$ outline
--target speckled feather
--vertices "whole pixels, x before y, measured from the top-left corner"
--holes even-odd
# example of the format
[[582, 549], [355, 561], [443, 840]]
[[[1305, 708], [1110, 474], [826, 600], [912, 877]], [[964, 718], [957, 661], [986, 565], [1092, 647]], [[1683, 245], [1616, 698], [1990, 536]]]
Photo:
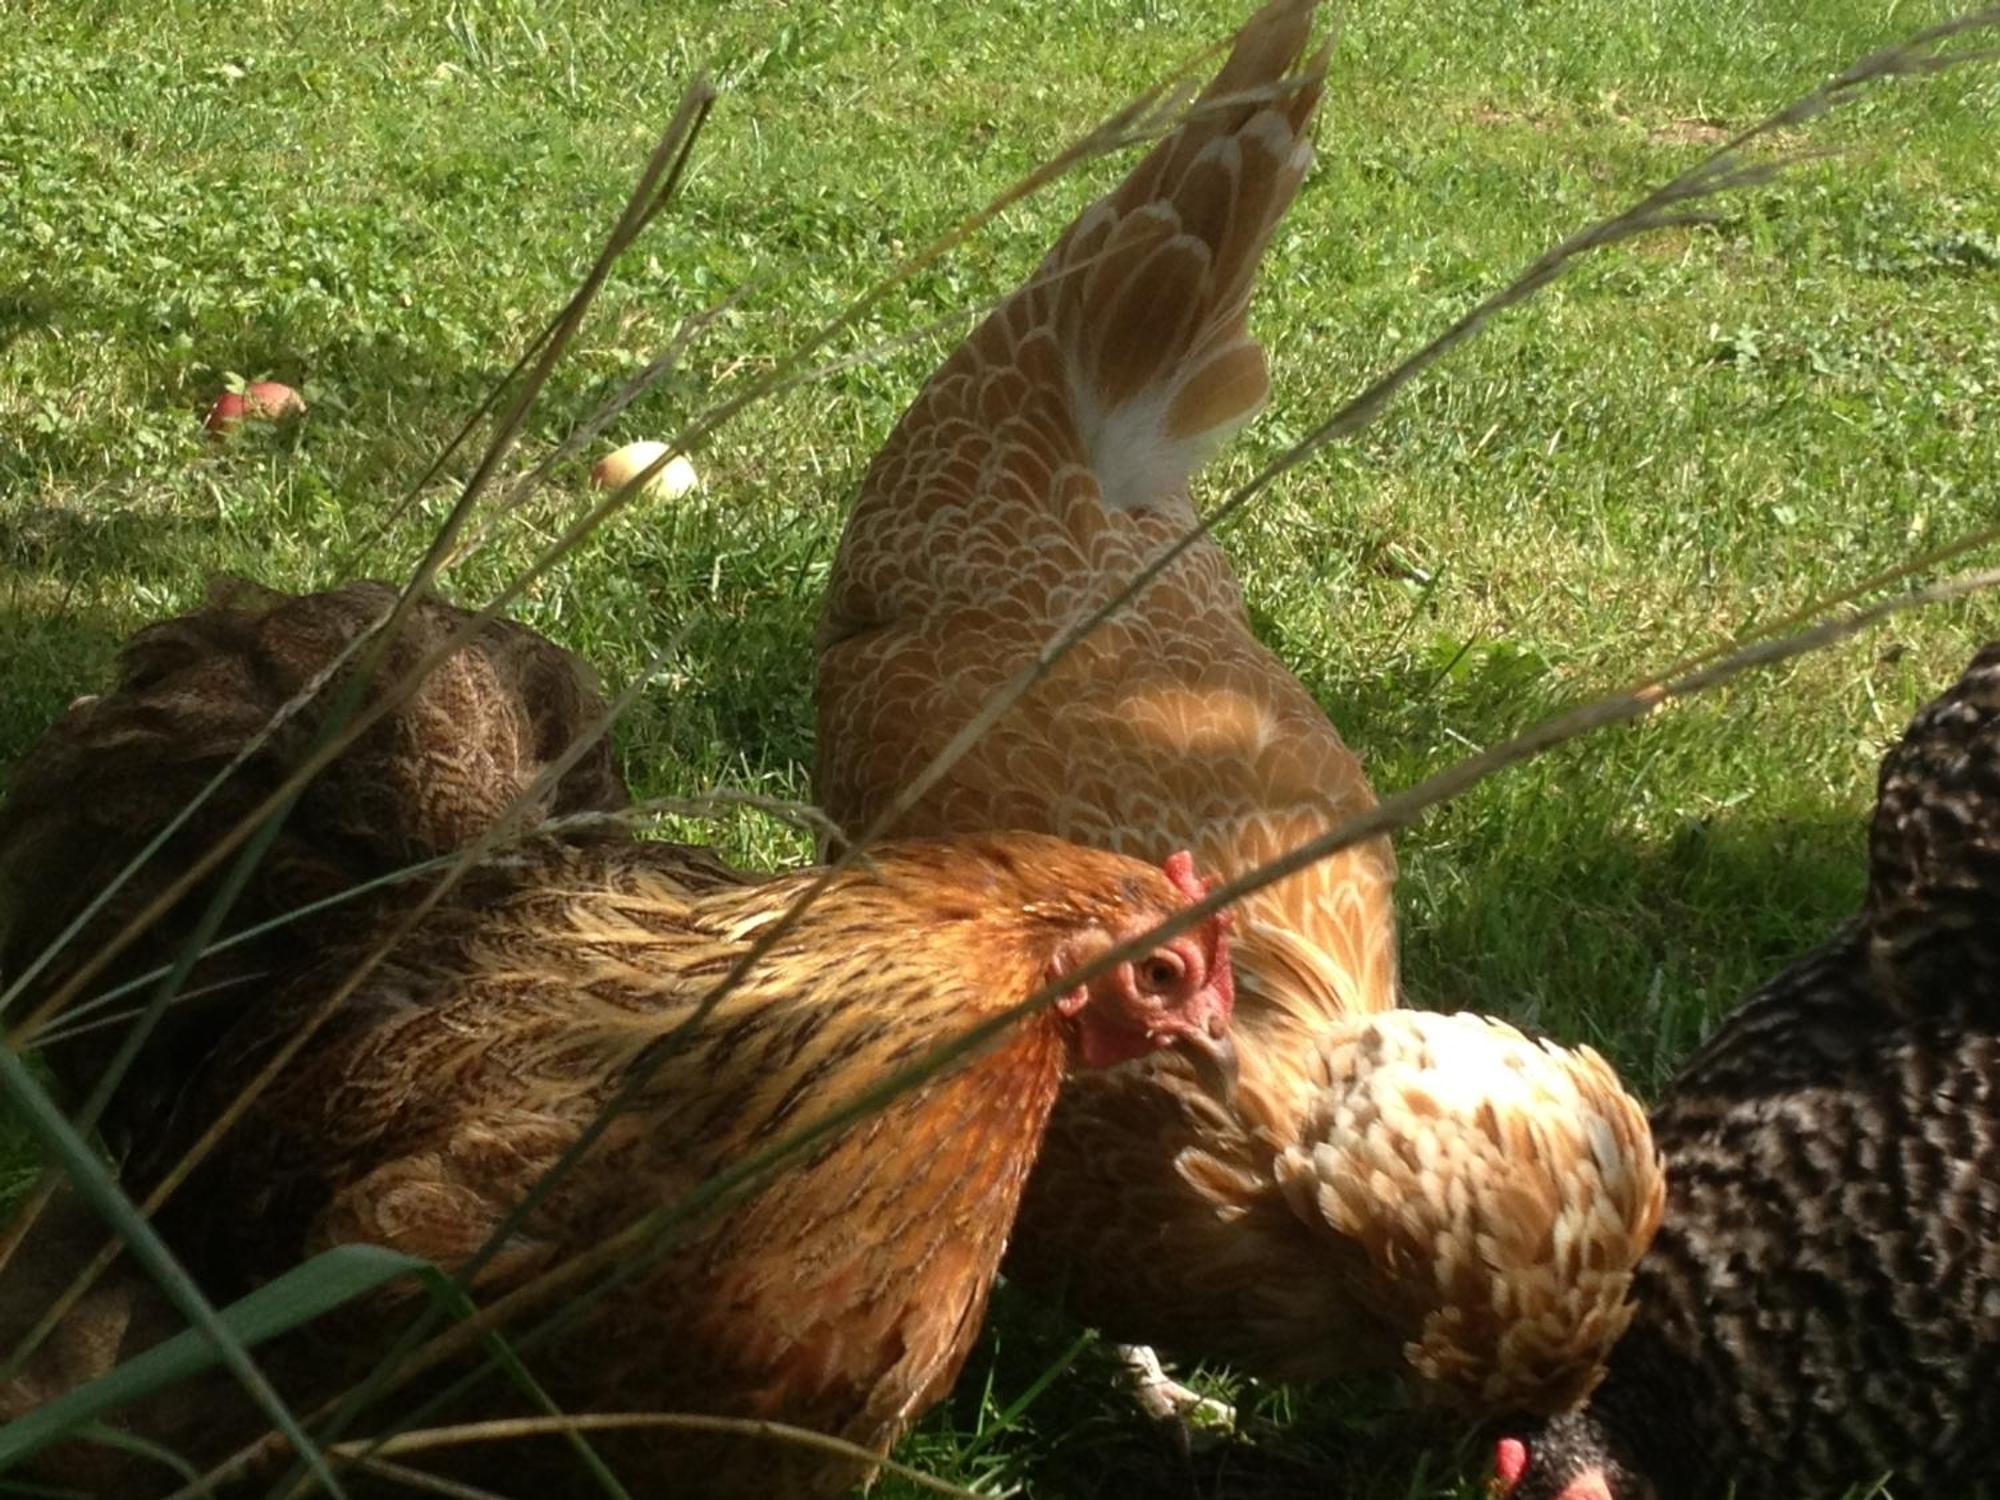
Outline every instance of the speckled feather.
[[2000, 1494], [2000, 1015], [2000, 646], [1988, 646], [1954, 688], [1920, 713], [1884, 763], [1871, 839], [1871, 885], [1864, 913], [1734, 1011], [1673, 1082], [1652, 1123], [1669, 1163], [1668, 1214], [1635, 1283], [1641, 1310], [1591, 1408], [1529, 1444], [1539, 1457], [1521, 1498], [1555, 1496], [1578, 1443], [1607, 1448], [1626, 1468], [1614, 1496], [1718, 1497], [1733, 1479], [1739, 1500], [1834, 1496], [1893, 1472], [1898, 1496]]
[[[1309, 0], [1277, 0], [1254, 15], [1191, 117], [1065, 233], [1037, 271], [934, 374], [870, 468], [835, 562], [819, 634], [819, 797], [850, 829], [869, 821], [1054, 636], [1180, 537], [1192, 520], [1190, 476], [1267, 398], [1267, 370], [1245, 320], [1258, 261], [1311, 161], [1305, 131], [1323, 88], [1325, 53], [1303, 56], [1315, 9]], [[1312, 1103], [1331, 1081], [1323, 1048], [1397, 1004], [1392, 850], [1378, 838], [1248, 897], [1239, 913], [1237, 1038], [1244, 1073], [1235, 1114], [1218, 1112], [1171, 1057], [1066, 1088], [1009, 1257], [1010, 1274], [1064, 1291], [1079, 1314], [1120, 1337], [1230, 1358], [1258, 1373], [1301, 1377], [1399, 1363], [1418, 1330], [1385, 1322], [1378, 1271], [1312, 1215], [1297, 1215], [1272, 1170], [1277, 1152], [1306, 1144]], [[1078, 646], [920, 800], [900, 828], [927, 833], [1028, 826], [1150, 858], [1190, 846], [1206, 870], [1241, 875], [1374, 804], [1362, 767], [1306, 690], [1252, 634], [1228, 559], [1204, 538], [1128, 608]], [[1641, 1111], [1621, 1094], [1607, 1104], [1638, 1149], [1632, 1172], [1651, 1173]], [[1554, 1163], [1520, 1163], [1524, 1178], [1548, 1171], [1588, 1194], [1599, 1185]], [[1594, 1332], [1571, 1347], [1582, 1378], [1603, 1350]], [[1602, 1330], [1606, 1307], [1577, 1306], [1574, 1328]], [[1601, 1252], [1630, 1266], [1644, 1236]], [[1456, 1393], [1477, 1404], [1489, 1386], [1483, 1374]]]
[[[356, 636], [388, 613], [395, 590], [369, 581], [299, 598], [223, 578], [200, 610], [141, 630], [123, 649], [113, 690], [78, 700], [17, 764], [0, 815], [0, 982], [23, 972], [91, 899]], [[497, 620], [485, 625], [308, 787], [223, 930], [229, 933], [466, 844], [481, 835], [605, 709], [585, 667], [531, 631]], [[176, 1005], [104, 1122], [114, 1140], [142, 1147], [183, 1077], [227, 1020], [315, 939], [313, 935], [369, 918], [367, 901], [204, 961], [183, 992], [214, 991], [204, 1003]], [[343, 686], [338, 679], [270, 735], [38, 978], [16, 1014], [26, 1014], [285, 780], [315, 737]], [[628, 800], [604, 740], [517, 811], [523, 828], [553, 814], [621, 809]], [[419, 601], [378, 667], [366, 704], [471, 617], [428, 596]], [[172, 959], [184, 930], [215, 888], [211, 877], [91, 985], [93, 994]], [[123, 1036], [107, 1027], [46, 1052], [59, 1081], [76, 1093], [91, 1086]]]
[[1605, 1061], [1590, 1049], [1566, 1050], [1485, 1017], [1404, 1011], [1385, 1014], [1324, 1046], [1330, 1084], [1316, 1096], [1301, 1135], [1278, 1159], [1276, 1174], [1302, 1223], [1324, 1224], [1368, 1271], [1355, 1277], [1374, 1322], [1402, 1340], [1398, 1353], [1423, 1386], [1474, 1410], [1560, 1409], [1584, 1397], [1602, 1372], [1598, 1356], [1612, 1347], [1629, 1322], [1632, 1247], [1649, 1243], [1666, 1196], [1644, 1120]]

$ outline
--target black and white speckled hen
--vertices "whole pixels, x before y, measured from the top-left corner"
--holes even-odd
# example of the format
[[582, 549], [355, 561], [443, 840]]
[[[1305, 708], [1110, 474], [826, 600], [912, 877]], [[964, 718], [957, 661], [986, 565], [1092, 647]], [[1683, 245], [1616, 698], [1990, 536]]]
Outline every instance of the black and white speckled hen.
[[1888, 1476], [1900, 1497], [2000, 1495], [2000, 642], [1982, 650], [1957, 684], [1918, 715], [1882, 767], [1870, 845], [1870, 887], [1863, 912], [1740, 1007], [1682, 1070], [1652, 1120], [1670, 1167], [1667, 1216], [1634, 1284], [1640, 1311], [1588, 1406], [1500, 1442], [1497, 1491], [1513, 1500], [1619, 1500], [1844, 1496]]

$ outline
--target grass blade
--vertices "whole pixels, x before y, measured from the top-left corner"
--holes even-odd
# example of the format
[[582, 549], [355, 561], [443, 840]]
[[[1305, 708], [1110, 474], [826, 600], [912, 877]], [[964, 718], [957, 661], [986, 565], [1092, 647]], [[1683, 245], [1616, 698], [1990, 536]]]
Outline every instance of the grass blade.
[[[378, 1246], [355, 1244], [335, 1247], [305, 1262], [218, 1312], [218, 1319], [246, 1349], [302, 1325], [397, 1278], [434, 1269], [429, 1262]], [[115, 1369], [0, 1428], [0, 1470], [4, 1470], [52, 1443], [70, 1435], [82, 1424], [96, 1421], [175, 1383], [212, 1369], [221, 1358], [214, 1344], [200, 1332], [191, 1328], [123, 1362]]]
[[[679, 1413], [613, 1412], [546, 1418], [504, 1419], [408, 1432], [383, 1440], [373, 1452], [394, 1455], [474, 1443], [505, 1441], [555, 1432], [621, 1431], [666, 1429], [718, 1433], [791, 1444], [867, 1462], [928, 1490], [962, 1500], [983, 1500], [976, 1494], [880, 1456], [863, 1447], [829, 1435], [779, 1422]], [[366, 1445], [358, 1441], [335, 1449], [342, 1457], [361, 1457]]]
[[[66, 1170], [79, 1191], [119, 1235], [128, 1251], [150, 1273], [164, 1294], [193, 1325], [191, 1332], [206, 1342], [335, 1496], [342, 1494], [317, 1446], [310, 1441], [297, 1419], [251, 1359], [247, 1350], [134, 1204], [121, 1191], [104, 1162], [65, 1117], [12, 1048], [0, 1047], [0, 1088], [33, 1134]], [[22, 1424], [8, 1424], [8, 1433]]]

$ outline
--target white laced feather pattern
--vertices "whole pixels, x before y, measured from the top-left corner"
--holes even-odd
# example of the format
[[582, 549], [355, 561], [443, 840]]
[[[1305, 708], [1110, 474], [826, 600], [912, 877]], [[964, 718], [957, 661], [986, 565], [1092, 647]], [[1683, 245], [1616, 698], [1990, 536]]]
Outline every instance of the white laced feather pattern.
[[1280, 1154], [1276, 1177], [1300, 1219], [1362, 1247], [1401, 1307], [1398, 1323], [1418, 1331], [1403, 1354], [1431, 1395], [1468, 1409], [1558, 1411], [1581, 1400], [1602, 1375], [1603, 1361], [1632, 1318], [1633, 1271], [1656, 1231], [1664, 1205], [1664, 1182], [1645, 1116], [1597, 1052], [1532, 1041], [1511, 1026], [1481, 1016], [1401, 1010], [1371, 1019], [1322, 1047], [1329, 1078], [1307, 1111], [1300, 1142]]
[[[1106, 510], [1158, 509], [1189, 524], [1188, 480], [1266, 401], [1269, 387], [1263, 350], [1246, 330], [1248, 299], [1265, 243], [1310, 166], [1313, 152], [1287, 113], [1267, 104], [1231, 135], [1175, 138], [1110, 198], [1091, 207], [1046, 261], [1040, 275], [1060, 288], [1055, 316], [1063, 347], [1072, 408]], [[1223, 101], [1210, 99], [1197, 109], [1220, 110]]]

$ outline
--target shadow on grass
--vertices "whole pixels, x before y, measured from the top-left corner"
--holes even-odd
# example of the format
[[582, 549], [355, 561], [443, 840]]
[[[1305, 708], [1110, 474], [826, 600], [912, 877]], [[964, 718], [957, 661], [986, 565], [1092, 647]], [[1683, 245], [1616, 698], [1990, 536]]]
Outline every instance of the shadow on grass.
[[[1399, 1488], [1421, 1473], [1436, 1481], [1476, 1465], [1473, 1434], [1462, 1421], [1411, 1409], [1388, 1378], [1360, 1379], [1306, 1388], [1226, 1381], [1214, 1389], [1235, 1405], [1239, 1428], [1234, 1435], [1197, 1431], [1185, 1449], [1175, 1431], [1140, 1414], [1123, 1368], [1107, 1344], [1089, 1345], [1037, 1398], [1026, 1412], [969, 1458], [964, 1447], [995, 1422], [982, 1403], [1005, 1405], [1032, 1386], [1072, 1344], [1078, 1331], [1032, 1295], [1002, 1284], [995, 1297], [988, 1331], [949, 1400], [905, 1449], [904, 1458], [954, 1475], [958, 1482], [1007, 1484], [1046, 1500], [1123, 1500], [1140, 1495], [1168, 1500], [1314, 1500], [1353, 1493], [1381, 1494], [1380, 1484], [1393, 1476]], [[902, 1500], [907, 1490], [890, 1480], [880, 1493]], [[948, 1429], [954, 1442], [933, 1436]]]
[[[1398, 839], [1405, 1002], [1434, 1009], [1486, 1011], [1604, 1051], [1642, 1091], [1658, 1086], [1718, 1015], [1825, 937], [1856, 909], [1865, 886], [1866, 795], [1850, 803], [1744, 796], [1747, 760], [1772, 749], [1742, 742], [1756, 728], [1742, 716], [1703, 710], [1605, 730], [1528, 765], [1512, 767], [1426, 816]], [[1477, 746], [1494, 746], [1583, 699], [1576, 687], [1529, 646], [1438, 640], [1401, 665], [1348, 683], [1306, 682], [1366, 757], [1379, 790], [1410, 785]]]
[[1408, 1004], [1489, 1012], [1605, 1052], [1642, 1094], [1656, 1092], [1715, 1019], [1828, 935], [1858, 907], [1865, 886], [1864, 821], [1830, 813], [1821, 817], [1730, 815], [1686, 823], [1666, 840], [1644, 846], [1583, 825], [1571, 830], [1556, 858], [1499, 847], [1483, 861], [1427, 882], [1423, 912], [1404, 901], [1404, 980]]
[[25, 498], [0, 510], [0, 784], [7, 766], [79, 695], [107, 687], [118, 648], [132, 631], [164, 611], [147, 607], [140, 598], [149, 584], [177, 571], [179, 560], [212, 552], [213, 522], [207, 517], [121, 503], [62, 503]]
[[62, 607], [59, 603], [46, 610], [19, 607], [0, 592], [0, 728], [0, 789], [5, 787], [9, 767], [77, 696], [108, 686], [116, 653], [126, 631], [111, 624], [100, 610], [86, 606]]
[[0, 353], [4, 353], [19, 339], [54, 325], [74, 303], [39, 288], [30, 287], [0, 296]]

